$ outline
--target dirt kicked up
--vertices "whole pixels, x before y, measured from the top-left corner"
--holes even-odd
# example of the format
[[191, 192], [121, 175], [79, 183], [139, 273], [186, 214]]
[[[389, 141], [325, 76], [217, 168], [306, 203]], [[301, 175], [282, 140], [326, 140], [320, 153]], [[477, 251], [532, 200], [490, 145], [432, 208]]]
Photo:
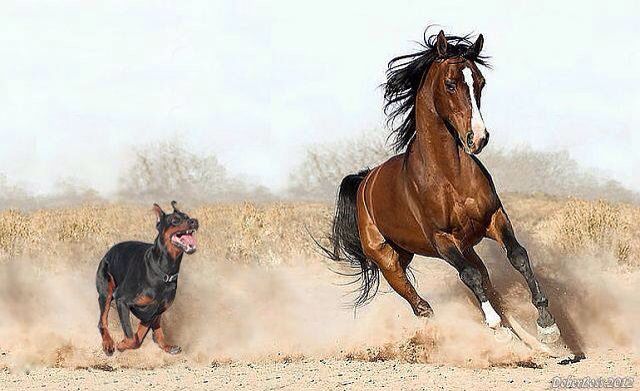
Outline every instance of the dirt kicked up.
[[[391, 387], [417, 389], [441, 385], [445, 388], [495, 387], [548, 388], [554, 376], [638, 376], [640, 339], [637, 329], [640, 320], [639, 271], [627, 257], [622, 264], [618, 252], [594, 251], [578, 253], [544, 244], [544, 237], [568, 206], [563, 202], [544, 201], [544, 214], [531, 214], [535, 200], [527, 200], [529, 208], [512, 210], [523, 221], [518, 230], [555, 308], [571, 320], [588, 359], [568, 367], [534, 353], [518, 340], [498, 342], [490, 329], [483, 325], [481, 313], [453, 269], [440, 260], [418, 259], [414, 262], [419, 291], [434, 305], [434, 319], [416, 319], [404, 301], [385, 287], [373, 303], [356, 313], [346, 307], [348, 287], [338, 285], [348, 281], [329, 270], [329, 266], [305, 244], [292, 242], [302, 224], [319, 233], [330, 212], [326, 206], [223, 206], [230, 216], [239, 215], [238, 221], [222, 225], [200, 212], [203, 238], [228, 235], [226, 230], [238, 230], [240, 239], [197, 254], [183, 261], [177, 299], [167, 314], [164, 327], [169, 341], [183, 347], [181, 356], [166, 355], [148, 337], [140, 349], [108, 357], [102, 353], [97, 327], [98, 311], [94, 279], [101, 248], [136, 229], [149, 237], [153, 232], [151, 220], [141, 208], [141, 223], [119, 231], [112, 230], [104, 217], [92, 230], [107, 233], [67, 240], [61, 234], [53, 252], [43, 252], [38, 241], [29, 236], [38, 212], [15, 217], [26, 228], [14, 238], [13, 247], [33, 239], [32, 251], [6, 251], [0, 269], [0, 388], [39, 388], [45, 384], [57, 388], [126, 389], [136, 387], [269, 389], [338, 387], [352, 389]], [[535, 334], [535, 312], [523, 281], [492, 242], [479, 248], [507, 308], [531, 334]], [[115, 311], [111, 311], [110, 328], [116, 341], [122, 337]], [[71, 209], [57, 212], [61, 220], [79, 211]], [[289, 228], [278, 230], [279, 219], [293, 221]], [[96, 220], [111, 213], [108, 206], [95, 214]], [[254, 240], [255, 260], [247, 252]], [[225, 213], [210, 214], [224, 220]], [[251, 231], [258, 224], [263, 233]], [[233, 257], [243, 251], [243, 259]], [[318, 220], [317, 227], [308, 222]]]

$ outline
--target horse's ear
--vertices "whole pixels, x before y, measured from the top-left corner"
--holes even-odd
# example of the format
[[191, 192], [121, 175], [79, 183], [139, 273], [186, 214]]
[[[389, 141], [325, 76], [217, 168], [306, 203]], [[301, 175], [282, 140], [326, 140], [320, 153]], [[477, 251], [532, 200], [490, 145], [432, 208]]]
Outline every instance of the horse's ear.
[[153, 210], [156, 215], [156, 222], [159, 223], [165, 214], [161, 207], [157, 204], [154, 203], [153, 208]]
[[482, 50], [484, 42], [483, 34], [479, 34], [479, 35], [475, 42], [470, 48], [470, 52], [474, 54], [474, 56], [478, 56]]
[[439, 57], [444, 57], [447, 53], [448, 42], [443, 30], [441, 30], [437, 36], [436, 45], [436, 49]]

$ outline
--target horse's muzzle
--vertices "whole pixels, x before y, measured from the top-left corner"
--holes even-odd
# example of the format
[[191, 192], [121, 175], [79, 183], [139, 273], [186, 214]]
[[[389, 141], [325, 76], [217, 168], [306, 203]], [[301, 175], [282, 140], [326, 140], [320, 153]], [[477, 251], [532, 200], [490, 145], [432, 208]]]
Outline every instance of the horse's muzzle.
[[477, 133], [470, 131], [466, 134], [465, 141], [465, 148], [468, 153], [473, 154], [479, 154], [482, 150], [488, 143], [489, 139], [489, 132], [485, 131]]

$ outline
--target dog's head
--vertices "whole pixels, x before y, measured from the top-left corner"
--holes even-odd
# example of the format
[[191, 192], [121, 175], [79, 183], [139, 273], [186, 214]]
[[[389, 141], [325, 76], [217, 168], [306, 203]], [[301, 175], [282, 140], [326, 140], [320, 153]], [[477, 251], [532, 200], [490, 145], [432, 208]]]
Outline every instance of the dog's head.
[[171, 204], [173, 209], [173, 213], [165, 213], [158, 204], [154, 204], [153, 208], [157, 218], [156, 226], [158, 231], [161, 244], [165, 246], [167, 250], [174, 258], [181, 253], [193, 254], [196, 250], [197, 246], [195, 234], [199, 227], [198, 220], [190, 217], [185, 213], [178, 210], [176, 201], [172, 201]]

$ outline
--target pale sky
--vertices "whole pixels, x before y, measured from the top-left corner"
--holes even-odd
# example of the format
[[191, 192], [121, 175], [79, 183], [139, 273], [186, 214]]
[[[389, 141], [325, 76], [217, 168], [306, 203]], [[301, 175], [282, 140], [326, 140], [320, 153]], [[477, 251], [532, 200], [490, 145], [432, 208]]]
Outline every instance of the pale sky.
[[380, 85], [389, 59], [412, 50], [427, 24], [439, 24], [449, 33], [484, 33], [486, 53], [492, 56], [493, 70], [483, 70], [487, 81], [481, 109], [491, 135], [491, 147], [527, 145], [544, 150], [566, 149], [582, 165], [605, 173], [640, 192], [640, 137], [635, 127], [640, 125], [640, 51], [638, 19], [640, 8], [638, 1], [595, 2], [575, 1], [498, 2], [438, 1], [253, 1], [168, 1], [2, 1], [0, 11], [0, 172], [42, 194], [63, 178], [77, 179], [106, 194], [113, 191], [131, 146], [180, 137], [198, 153], [214, 152], [233, 173], [248, 176], [274, 189], [280, 189], [308, 143], [338, 140], [371, 128], [382, 128]]

